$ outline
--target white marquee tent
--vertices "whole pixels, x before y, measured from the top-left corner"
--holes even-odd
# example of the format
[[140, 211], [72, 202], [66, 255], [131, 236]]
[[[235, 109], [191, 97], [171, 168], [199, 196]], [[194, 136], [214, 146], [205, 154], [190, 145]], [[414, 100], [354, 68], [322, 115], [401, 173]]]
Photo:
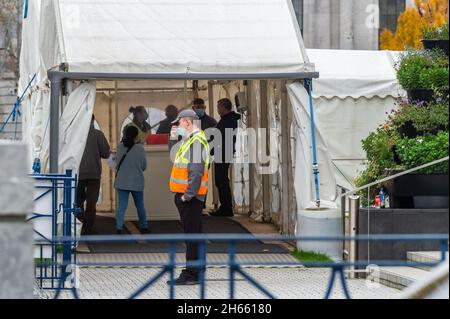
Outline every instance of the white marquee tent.
[[[97, 80], [264, 80], [286, 81], [317, 77], [314, 64], [309, 61], [290, 0], [104, 0], [36, 0], [29, 3], [27, 17], [23, 23], [23, 41], [21, 57], [19, 91], [25, 88], [33, 75], [38, 74], [23, 105], [24, 115], [24, 139], [30, 144], [32, 156], [39, 156], [45, 171], [56, 172], [69, 168], [77, 170], [84, 148], [89, 124], [95, 101]], [[305, 156], [303, 171], [312, 170], [311, 145], [301, 145]], [[300, 83], [293, 83], [290, 88], [298, 87], [297, 94], [307, 94]], [[282, 105], [282, 113], [287, 113], [287, 99]], [[289, 136], [285, 134], [283, 145], [288, 145]], [[320, 165], [328, 167], [332, 164], [322, 160]], [[333, 198], [334, 194], [323, 193], [324, 197]], [[289, 205], [289, 199], [283, 199], [284, 206]], [[326, 150], [326, 145], [319, 145], [320, 150]], [[284, 157], [283, 164], [287, 168], [287, 161]], [[304, 123], [305, 131], [310, 123]], [[303, 201], [315, 200], [310, 198]]]
[[338, 184], [348, 189], [353, 189], [353, 181], [363, 167], [366, 155], [362, 148], [361, 140], [366, 137], [387, 119], [387, 114], [396, 108], [396, 102], [399, 97], [403, 97], [407, 94], [400, 86], [396, 77], [395, 67], [402, 53], [389, 51], [327, 50], [318, 50], [308, 49], [307, 53], [311, 60], [315, 63], [317, 71], [320, 72], [320, 78], [313, 80], [313, 90], [314, 106], [316, 114], [316, 125], [326, 142]]

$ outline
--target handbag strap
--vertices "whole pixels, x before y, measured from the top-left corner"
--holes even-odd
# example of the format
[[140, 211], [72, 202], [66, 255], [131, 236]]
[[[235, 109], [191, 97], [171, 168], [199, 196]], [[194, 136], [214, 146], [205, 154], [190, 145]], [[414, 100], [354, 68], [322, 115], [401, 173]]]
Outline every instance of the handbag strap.
[[122, 157], [117, 167], [116, 174], [116, 178], [117, 176], [119, 171], [127, 155], [131, 150], [135, 144], [132, 145], [132, 146], [127, 149], [127, 151]]

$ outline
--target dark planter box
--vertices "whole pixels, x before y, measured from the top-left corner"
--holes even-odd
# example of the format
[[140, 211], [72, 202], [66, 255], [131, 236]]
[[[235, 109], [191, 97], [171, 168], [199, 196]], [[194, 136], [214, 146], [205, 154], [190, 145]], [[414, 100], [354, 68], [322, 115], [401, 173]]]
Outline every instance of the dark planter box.
[[449, 93], [449, 89], [439, 89], [435, 91], [430, 89], [421, 89], [417, 88], [415, 89], [408, 89], [407, 92], [408, 99], [409, 101], [420, 102], [432, 103], [446, 101], [448, 100]]
[[449, 41], [447, 40], [422, 40], [422, 42], [424, 46], [424, 48], [429, 50], [438, 49], [442, 50], [448, 57], [449, 53]]
[[430, 102], [435, 102], [434, 91], [430, 89], [409, 89], [407, 90], [408, 100], [410, 101], [421, 102], [419, 101]]
[[[449, 234], [449, 209], [443, 209], [370, 209], [370, 214], [368, 209], [361, 208], [359, 213], [358, 228], [357, 232], [359, 235], [406, 234]], [[404, 241], [385, 242], [381, 241], [365, 242], [360, 241], [357, 245], [357, 259], [366, 261], [369, 259], [373, 261], [380, 260], [406, 260], [408, 251], [440, 251], [439, 242], [431, 241], [412, 241], [408, 242]]]
[[392, 181], [388, 182], [385, 186], [389, 196], [391, 208], [435, 208], [433, 209], [449, 208], [449, 185], [448, 174], [427, 174], [411, 173], [397, 178]]

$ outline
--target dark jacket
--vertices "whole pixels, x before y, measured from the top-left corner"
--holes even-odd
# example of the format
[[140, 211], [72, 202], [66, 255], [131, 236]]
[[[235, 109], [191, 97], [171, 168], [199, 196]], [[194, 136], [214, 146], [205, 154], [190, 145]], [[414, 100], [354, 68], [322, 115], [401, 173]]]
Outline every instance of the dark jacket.
[[166, 118], [160, 122], [159, 127], [156, 133], [159, 134], [170, 134], [171, 129], [173, 125], [172, 122], [176, 119], [172, 119]]
[[226, 137], [226, 129], [231, 129], [235, 130], [238, 126], [238, 123], [241, 118], [241, 115], [235, 112], [231, 112], [223, 116], [222, 116], [216, 127], [220, 131], [222, 136], [222, 140], [216, 148], [222, 150], [222, 162], [232, 163], [232, 162], [235, 151], [236, 136], [233, 134], [233, 154], [228, 154], [228, 157], [226, 157], [226, 145], [225, 141]]
[[218, 124], [216, 120], [212, 117], [208, 115], [206, 115], [201, 118], [200, 117], [201, 123], [201, 130], [206, 131], [207, 129], [216, 127], [217, 123]]
[[100, 179], [102, 170], [101, 158], [105, 159], [109, 158], [110, 154], [110, 147], [107, 140], [102, 132], [94, 128], [94, 125], [91, 125], [88, 136], [85, 149], [83, 155], [80, 165], [79, 174], [79, 180], [96, 179]]

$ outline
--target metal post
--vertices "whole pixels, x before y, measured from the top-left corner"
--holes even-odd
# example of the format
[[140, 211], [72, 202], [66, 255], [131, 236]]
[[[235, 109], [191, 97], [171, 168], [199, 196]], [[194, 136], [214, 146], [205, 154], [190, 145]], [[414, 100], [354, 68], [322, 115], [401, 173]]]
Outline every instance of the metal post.
[[[215, 169], [214, 165], [211, 165], [210, 170], [212, 185], [212, 198], [213, 210], [217, 210], [219, 206], [218, 199], [218, 191], [216, 187], [215, 186]], [[213, 82], [209, 81], [208, 82], [208, 95], [209, 113], [210, 117], [214, 117], [215, 112], [214, 93], [214, 89]]]
[[[353, 237], [357, 235], [358, 223], [359, 217], [360, 201], [360, 197], [356, 195], [349, 196], [350, 202], [350, 237]], [[357, 252], [357, 242], [351, 239], [349, 249], [349, 262], [353, 264], [356, 260]], [[355, 266], [350, 266], [349, 278], [351, 279], [355, 278]]]
[[[268, 95], [268, 80], [260, 80], [260, 93], [261, 109], [260, 128], [264, 128], [265, 145], [260, 145], [266, 153], [261, 153], [264, 158], [268, 152], [270, 157], [270, 131], [269, 118]], [[270, 175], [263, 171], [262, 176], [262, 185], [263, 207], [263, 218], [264, 222], [269, 222], [271, 219], [270, 185]], [[262, 163], [258, 161], [261, 168], [269, 169], [271, 163]]]
[[[341, 212], [342, 222], [343, 236], [345, 236], [347, 231], [346, 224], [346, 201], [347, 197], [345, 196], [341, 196]], [[348, 256], [348, 252], [346, 250], [346, 241], [344, 240], [342, 244], [342, 258], [343, 260], [347, 260]], [[341, 194], [344, 194], [345, 192], [344, 188], [341, 188]]]
[[316, 139], [315, 128], [315, 121], [313, 104], [312, 91], [312, 79], [305, 79], [305, 85], [307, 89], [309, 97], [310, 114], [311, 136], [312, 145], [313, 165], [313, 170], [315, 185], [316, 203], [317, 207], [320, 207], [320, 202], [319, 179], [319, 169], [317, 155]]
[[[63, 227], [63, 236], [66, 238], [71, 238], [72, 234], [71, 231], [72, 227], [72, 217], [71, 219], [72, 211], [72, 179], [64, 179], [64, 211], [63, 222], [64, 220]], [[71, 264], [71, 241], [67, 241], [63, 243], [63, 264], [66, 267]], [[72, 170], [66, 170], [66, 178], [72, 178]]]
[[59, 113], [60, 103], [61, 79], [57, 77], [51, 80], [51, 85], [50, 108], [50, 173], [58, 173], [59, 149], [59, 122], [60, 114]]
[[[253, 158], [252, 151], [254, 148], [249, 147], [248, 152], [248, 161], [249, 183], [249, 207], [248, 216], [250, 217], [255, 211], [255, 194], [254, 189], [255, 175], [256, 175], [254, 170], [255, 164], [251, 162]], [[247, 102], [248, 106], [247, 115], [248, 119], [247, 124], [247, 128], [255, 128], [254, 119], [255, 114], [257, 113], [255, 100], [254, 95], [254, 85], [253, 81], [247, 81], [246, 91], [247, 95]], [[254, 154], [254, 155], [256, 159], [256, 154]]]
[[282, 195], [281, 228], [282, 232], [285, 236], [289, 234], [289, 216], [291, 212], [290, 207], [290, 192], [291, 192], [288, 175], [289, 175], [291, 171], [290, 162], [290, 131], [288, 109], [288, 98], [287, 94], [286, 81], [281, 81], [281, 127], [282, 139], [281, 146], [282, 158], [281, 162], [282, 166]]

